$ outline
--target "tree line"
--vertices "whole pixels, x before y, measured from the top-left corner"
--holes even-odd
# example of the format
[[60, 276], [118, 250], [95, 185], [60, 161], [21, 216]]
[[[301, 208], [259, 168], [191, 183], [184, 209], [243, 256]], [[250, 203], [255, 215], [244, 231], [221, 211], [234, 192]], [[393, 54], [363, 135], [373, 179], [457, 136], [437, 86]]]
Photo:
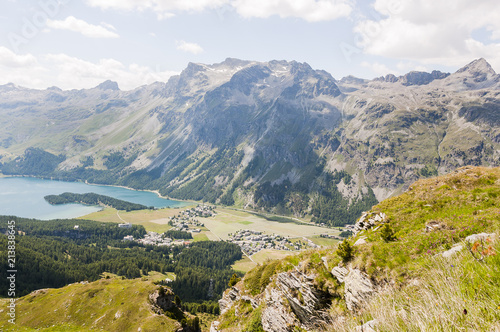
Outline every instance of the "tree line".
[[[43, 198], [49, 203], [55, 205], [73, 203], [79, 203], [87, 205], [95, 205], [108, 206], [120, 210], [130, 211], [148, 209], [147, 206], [122, 200], [107, 196], [94, 193], [86, 193], [82, 194], [66, 192], [58, 195], [48, 195]], [[154, 209], [154, 207], [149, 207], [149, 208]]]
[[[7, 238], [6, 233], [9, 220], [14, 220], [16, 228], [16, 267], [18, 271], [16, 282], [18, 297], [40, 288], [55, 288], [79, 281], [94, 281], [100, 278], [105, 271], [127, 278], [136, 278], [155, 270], [162, 273], [171, 272], [176, 273], [176, 279], [170, 286], [183, 300], [187, 306], [193, 302], [217, 301], [221, 296], [234, 272], [230, 266], [242, 256], [240, 248], [235, 244], [224, 242], [213, 242], [209, 241], [192, 243], [189, 247], [146, 246], [135, 242], [122, 240], [125, 235], [132, 235], [137, 238], [143, 236], [146, 232], [143, 226], [133, 225], [131, 229], [120, 228], [114, 223], [106, 223], [84, 220], [56, 220], [44, 221], [14, 217], [0, 216], [0, 248], [7, 248]], [[7, 250], [0, 250], [0, 296], [5, 296], [8, 289], [7, 281]], [[198, 310], [198, 306], [192, 306], [191, 310]]]

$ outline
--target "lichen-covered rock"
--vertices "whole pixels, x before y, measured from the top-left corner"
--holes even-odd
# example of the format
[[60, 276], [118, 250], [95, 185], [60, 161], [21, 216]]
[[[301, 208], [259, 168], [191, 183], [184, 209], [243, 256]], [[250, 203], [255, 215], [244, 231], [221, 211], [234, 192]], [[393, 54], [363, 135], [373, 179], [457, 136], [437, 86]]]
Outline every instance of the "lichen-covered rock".
[[461, 245], [455, 245], [450, 249], [446, 251], [441, 254], [443, 257], [447, 258], [451, 257], [458, 252], [460, 252], [463, 248], [463, 246]]
[[354, 246], [362, 245], [367, 243], [366, 238], [367, 237], [360, 237], [354, 244]]
[[375, 328], [378, 323], [379, 322], [375, 319], [367, 322], [361, 326], [356, 327], [355, 330], [357, 332], [374, 332], [376, 331]]
[[466, 237], [465, 240], [467, 242], [473, 243], [477, 241], [485, 241], [488, 239], [493, 240], [491, 241], [495, 240], [496, 236], [496, 234], [494, 233], [477, 233], [479, 234], [474, 234]]
[[362, 215], [355, 224], [354, 227], [353, 234], [354, 236], [361, 232], [365, 230], [367, 230], [375, 226], [386, 222], [387, 221], [387, 217], [385, 213], [381, 212], [381, 213], [374, 214], [367, 212], [363, 212]]
[[347, 275], [344, 280], [345, 284], [345, 299], [347, 308], [352, 311], [356, 310], [361, 308], [363, 303], [367, 301], [371, 297], [375, 290], [373, 285], [369, 277], [358, 269], [351, 269]]
[[336, 277], [339, 282], [342, 283], [344, 282], [345, 278], [349, 272], [349, 271], [347, 268], [339, 266], [337, 266], [332, 269], [331, 274]]
[[220, 313], [222, 314], [224, 313], [231, 308], [234, 303], [235, 302], [241, 298], [241, 296], [238, 288], [233, 286], [224, 292], [222, 299], [219, 300]]
[[270, 285], [266, 288], [266, 292], [262, 314], [262, 324], [265, 331], [289, 331], [294, 326], [300, 326], [309, 330], [317, 330], [329, 322], [329, 317], [327, 313], [321, 310], [326, 307], [329, 296], [328, 294], [316, 288], [313, 282], [316, 275], [308, 275], [296, 270], [281, 273], [276, 276], [275, 283]]
[[288, 302], [281, 291], [271, 287], [265, 290], [264, 305], [261, 316], [261, 320], [264, 331], [283, 332], [288, 332], [293, 330], [293, 327], [299, 325], [298, 319], [296, 317], [291, 311], [289, 307]]

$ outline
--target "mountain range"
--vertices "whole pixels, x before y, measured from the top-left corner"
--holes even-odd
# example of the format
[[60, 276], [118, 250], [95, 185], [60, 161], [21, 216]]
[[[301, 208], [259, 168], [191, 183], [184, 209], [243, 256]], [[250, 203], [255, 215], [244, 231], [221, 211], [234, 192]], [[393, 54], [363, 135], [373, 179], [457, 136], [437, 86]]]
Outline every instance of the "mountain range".
[[291, 61], [256, 62], [228, 58], [224, 62], [211, 65], [190, 63], [184, 71], [163, 83], [158, 82], [129, 91], [121, 91], [115, 82], [107, 81], [91, 89], [64, 91], [56, 87], [40, 90], [29, 89], [10, 84], [0, 86], [0, 166], [3, 174], [36, 176], [123, 185], [139, 189], [152, 189], [172, 198], [196, 200], [266, 210], [303, 217], [309, 214], [315, 221], [338, 225], [354, 222], [359, 215], [377, 202], [404, 191], [417, 179], [446, 173], [465, 165], [500, 166], [500, 77], [484, 59], [475, 60], [454, 73], [430, 72], [411, 72], [402, 76], [389, 75], [371, 80], [348, 76], [336, 81], [329, 72], [312, 69], [308, 64]]

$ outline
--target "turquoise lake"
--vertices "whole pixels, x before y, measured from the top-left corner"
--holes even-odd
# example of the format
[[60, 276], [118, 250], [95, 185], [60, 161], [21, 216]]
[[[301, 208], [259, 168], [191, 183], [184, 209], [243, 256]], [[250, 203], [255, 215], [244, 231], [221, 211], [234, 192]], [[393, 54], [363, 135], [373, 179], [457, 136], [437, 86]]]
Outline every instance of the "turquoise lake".
[[102, 208], [95, 206], [87, 206], [79, 204], [51, 205], [45, 201], [44, 196], [52, 194], [60, 194], [64, 192], [83, 193], [92, 192], [131, 202], [137, 203], [158, 208], [169, 207], [180, 207], [188, 205], [189, 203], [165, 199], [152, 192], [142, 191], [110, 186], [92, 185], [79, 182], [70, 182], [33, 178], [11, 177], [0, 178], [0, 215], [11, 215], [28, 218], [33, 218], [45, 220], [52, 219], [59, 219], [79, 217], [94, 212], [98, 211]]

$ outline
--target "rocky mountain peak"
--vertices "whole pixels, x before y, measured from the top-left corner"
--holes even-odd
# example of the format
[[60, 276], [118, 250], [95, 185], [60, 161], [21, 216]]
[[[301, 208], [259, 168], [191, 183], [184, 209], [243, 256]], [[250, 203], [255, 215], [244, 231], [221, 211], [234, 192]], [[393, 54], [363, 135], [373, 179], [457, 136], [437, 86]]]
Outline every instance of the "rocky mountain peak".
[[118, 85], [117, 82], [111, 81], [112, 80], [108, 80], [96, 86], [96, 89], [105, 90], [103, 91], [108, 90], [118, 91], [120, 90]]
[[53, 86], [46, 89], [48, 91], [58, 92], [62, 92], [63, 90], [56, 86]]
[[232, 66], [230, 67], [245, 66], [252, 62], [250, 61], [227, 57], [221, 64], [221, 65]]
[[496, 73], [489, 63], [483, 58], [480, 58], [475, 60], [463, 67], [456, 71], [457, 75], [459, 73], [469, 73], [473, 76], [477, 76], [483, 74], [497, 75], [496, 74]]
[[12, 83], [8, 83], [4, 85], [0, 85], [0, 91], [8, 91], [17, 90], [19, 88], [16, 84]]
[[361, 78], [356, 77], [352, 75], [347, 75], [349, 76], [344, 77], [339, 81], [340, 83], [351, 84], [362, 84], [366, 83], [366, 80]]
[[458, 70], [445, 79], [443, 81], [445, 85], [455, 90], [473, 90], [489, 88], [498, 89], [500, 86], [500, 75], [497, 75], [489, 63], [483, 58], [475, 60]]
[[375, 81], [379, 81], [391, 83], [396, 83], [398, 82], [405, 86], [422, 85], [426, 85], [435, 80], [443, 79], [449, 76], [449, 73], [444, 73], [440, 71], [435, 70], [430, 73], [419, 71], [412, 71], [402, 76], [397, 77], [393, 74], [389, 74], [384, 77], [380, 77], [375, 79]]

